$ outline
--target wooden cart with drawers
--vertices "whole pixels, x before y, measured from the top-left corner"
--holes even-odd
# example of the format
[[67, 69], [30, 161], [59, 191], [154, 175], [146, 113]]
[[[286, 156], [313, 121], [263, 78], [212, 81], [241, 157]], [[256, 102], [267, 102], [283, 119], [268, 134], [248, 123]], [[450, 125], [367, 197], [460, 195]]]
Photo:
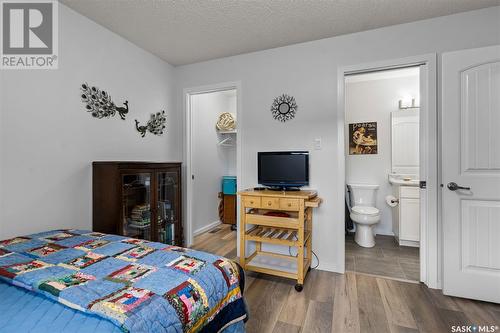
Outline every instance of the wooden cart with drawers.
[[[250, 189], [238, 193], [241, 198], [240, 252], [240, 264], [244, 269], [293, 279], [297, 281], [295, 290], [302, 291], [304, 280], [311, 267], [312, 259], [312, 216], [313, 208], [318, 207], [322, 201], [317, 195], [316, 191], [309, 190], [299, 191], [286, 191], [256, 190]], [[297, 255], [292, 255], [290, 250], [287, 255], [270, 249], [263, 249], [263, 244], [273, 244], [296, 248]], [[252, 254], [246, 256], [248, 241], [253, 241], [255, 248]]]

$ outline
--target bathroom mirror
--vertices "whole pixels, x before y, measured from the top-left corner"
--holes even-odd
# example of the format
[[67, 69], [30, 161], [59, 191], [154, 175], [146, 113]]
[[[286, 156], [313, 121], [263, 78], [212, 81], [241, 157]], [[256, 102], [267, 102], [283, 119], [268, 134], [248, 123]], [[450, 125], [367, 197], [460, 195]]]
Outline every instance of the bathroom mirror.
[[392, 159], [392, 166], [391, 171], [396, 174], [419, 175], [419, 108], [414, 108], [410, 109], [393, 111], [391, 114], [391, 133]]

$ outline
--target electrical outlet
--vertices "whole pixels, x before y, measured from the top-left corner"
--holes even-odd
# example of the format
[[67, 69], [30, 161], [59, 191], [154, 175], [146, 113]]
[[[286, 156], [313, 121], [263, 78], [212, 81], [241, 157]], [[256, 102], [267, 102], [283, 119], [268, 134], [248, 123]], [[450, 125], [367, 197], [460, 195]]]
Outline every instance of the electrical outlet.
[[322, 142], [321, 138], [318, 138], [314, 139], [314, 149], [317, 150], [321, 150], [322, 148]]

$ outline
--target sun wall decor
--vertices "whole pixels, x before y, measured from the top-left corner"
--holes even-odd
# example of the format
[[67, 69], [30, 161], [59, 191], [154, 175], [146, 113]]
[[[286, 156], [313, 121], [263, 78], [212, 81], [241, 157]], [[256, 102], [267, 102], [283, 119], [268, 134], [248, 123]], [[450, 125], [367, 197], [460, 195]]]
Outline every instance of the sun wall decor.
[[272, 113], [274, 119], [284, 122], [293, 119], [298, 109], [298, 106], [296, 102], [294, 97], [287, 94], [282, 94], [274, 99], [270, 109]]

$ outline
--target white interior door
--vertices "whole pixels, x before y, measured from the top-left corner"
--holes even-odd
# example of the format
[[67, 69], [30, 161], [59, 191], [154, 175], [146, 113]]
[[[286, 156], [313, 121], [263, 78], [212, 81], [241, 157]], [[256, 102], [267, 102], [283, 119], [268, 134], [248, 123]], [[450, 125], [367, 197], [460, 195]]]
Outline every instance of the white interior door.
[[443, 223], [444, 263], [443, 290], [444, 294], [500, 303], [500, 45], [483, 48], [466, 50], [444, 54], [442, 60], [442, 139], [443, 209], [442, 213]]

